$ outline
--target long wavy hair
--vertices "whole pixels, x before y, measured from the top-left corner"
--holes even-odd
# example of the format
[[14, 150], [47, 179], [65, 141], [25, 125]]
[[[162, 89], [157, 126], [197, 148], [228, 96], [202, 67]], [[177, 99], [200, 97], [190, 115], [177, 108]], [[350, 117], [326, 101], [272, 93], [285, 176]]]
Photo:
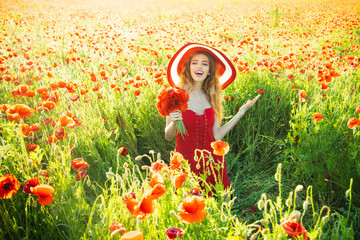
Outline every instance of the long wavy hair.
[[223, 113], [222, 106], [222, 92], [220, 83], [219, 78], [217, 75], [217, 70], [215, 62], [213, 58], [209, 53], [202, 51], [198, 51], [191, 55], [185, 63], [185, 68], [180, 77], [180, 81], [179, 86], [182, 87], [186, 86], [188, 91], [192, 91], [194, 87], [194, 81], [191, 76], [190, 69], [190, 65], [191, 61], [194, 56], [199, 54], [203, 54], [207, 56], [209, 60], [209, 73], [210, 73], [204, 81], [202, 87], [211, 106], [214, 110], [219, 119], [220, 123], [222, 118]]

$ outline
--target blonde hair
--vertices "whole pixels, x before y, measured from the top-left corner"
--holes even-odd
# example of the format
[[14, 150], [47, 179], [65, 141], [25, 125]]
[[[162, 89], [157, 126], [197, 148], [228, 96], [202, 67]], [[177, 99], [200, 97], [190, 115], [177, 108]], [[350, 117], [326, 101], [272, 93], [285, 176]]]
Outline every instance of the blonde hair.
[[223, 113], [222, 106], [222, 92], [220, 83], [219, 78], [217, 75], [217, 70], [215, 62], [213, 58], [209, 53], [202, 51], [198, 51], [191, 55], [187, 61], [185, 62], [185, 66], [184, 70], [180, 76], [180, 81], [179, 86], [182, 87], [186, 86], [190, 92], [193, 88], [194, 81], [191, 76], [190, 69], [190, 65], [191, 61], [194, 56], [199, 54], [203, 54], [208, 57], [209, 61], [209, 76], [205, 79], [203, 83], [202, 88], [211, 106], [214, 110], [219, 119], [220, 123], [222, 118]]

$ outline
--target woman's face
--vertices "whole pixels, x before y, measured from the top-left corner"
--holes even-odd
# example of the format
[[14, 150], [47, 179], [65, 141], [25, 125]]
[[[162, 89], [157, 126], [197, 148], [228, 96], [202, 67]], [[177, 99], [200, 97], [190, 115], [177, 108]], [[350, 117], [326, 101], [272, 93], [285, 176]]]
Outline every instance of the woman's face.
[[191, 76], [195, 82], [200, 82], [204, 81], [209, 74], [210, 67], [209, 66], [209, 60], [207, 56], [201, 53], [194, 56], [193, 56], [190, 62], [190, 70]]

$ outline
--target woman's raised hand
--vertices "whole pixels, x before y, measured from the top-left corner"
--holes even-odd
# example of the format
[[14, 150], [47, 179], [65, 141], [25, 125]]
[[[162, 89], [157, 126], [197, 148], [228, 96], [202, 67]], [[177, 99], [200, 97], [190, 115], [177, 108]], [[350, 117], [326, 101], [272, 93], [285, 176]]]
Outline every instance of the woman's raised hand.
[[252, 100], [248, 100], [247, 103], [242, 106], [239, 110], [239, 112], [242, 111], [244, 113], [253, 106], [258, 99], [261, 95], [260, 93], [259, 95], [258, 95], [253, 99]]
[[169, 116], [172, 122], [173, 120], [174, 122], [178, 120], [182, 120], [183, 119], [182, 116], [182, 112], [179, 110], [175, 110], [169, 114]]

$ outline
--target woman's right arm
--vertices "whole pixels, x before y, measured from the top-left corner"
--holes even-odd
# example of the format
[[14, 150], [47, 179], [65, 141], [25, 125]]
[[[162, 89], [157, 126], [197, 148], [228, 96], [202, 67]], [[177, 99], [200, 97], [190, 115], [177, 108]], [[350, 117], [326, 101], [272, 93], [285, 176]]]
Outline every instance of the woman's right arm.
[[176, 126], [175, 121], [178, 120], [182, 120], [182, 114], [180, 110], [176, 110], [172, 112], [166, 118], [165, 136], [165, 139], [169, 141], [171, 141], [176, 135]]

